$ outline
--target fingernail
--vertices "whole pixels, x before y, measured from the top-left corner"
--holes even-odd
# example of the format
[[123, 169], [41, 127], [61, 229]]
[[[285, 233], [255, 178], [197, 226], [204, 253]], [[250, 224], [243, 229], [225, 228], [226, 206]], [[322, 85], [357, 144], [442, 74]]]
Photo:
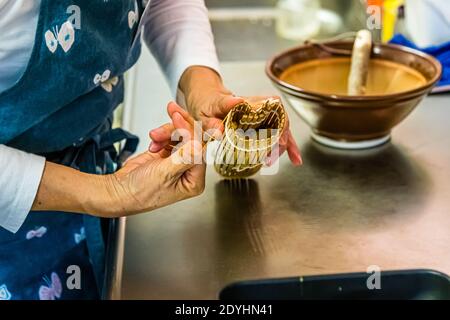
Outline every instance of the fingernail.
[[301, 156], [299, 155], [297, 155], [297, 165], [299, 166], [303, 165], [303, 161]]
[[149, 147], [149, 151], [152, 152], [158, 151], [157, 150], [157, 148], [153, 142], [151, 142]]
[[155, 134], [157, 134], [158, 130], [159, 129], [153, 129], [149, 132], [150, 136], [151, 136]]

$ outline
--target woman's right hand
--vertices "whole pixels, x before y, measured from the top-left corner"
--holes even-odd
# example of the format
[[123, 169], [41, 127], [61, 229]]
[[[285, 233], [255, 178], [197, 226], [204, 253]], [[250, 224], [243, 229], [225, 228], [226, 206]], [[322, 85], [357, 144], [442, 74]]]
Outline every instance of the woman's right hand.
[[189, 115], [168, 111], [172, 121], [171, 126], [180, 132], [183, 137], [183, 142], [173, 151], [169, 140], [166, 144], [166, 148], [156, 153], [148, 151], [128, 160], [122, 168], [112, 175], [107, 176], [107, 188], [109, 196], [117, 206], [110, 212], [106, 212], [108, 216], [119, 216], [125, 214], [133, 214], [148, 211], [199, 195], [203, 192], [205, 184], [205, 164], [203, 160], [203, 147], [201, 141], [193, 141], [193, 120]]
[[59, 211], [85, 213], [97, 216], [110, 218], [129, 215], [148, 211], [168, 205], [198, 195], [203, 191], [205, 183], [205, 164], [203, 160], [203, 150], [202, 143], [188, 138], [193, 136], [193, 120], [178, 112], [169, 112], [172, 122], [169, 126], [182, 132], [183, 142], [172, 152], [170, 141], [165, 142], [166, 147], [155, 153], [148, 151], [128, 160], [120, 170], [113, 174], [103, 175], [86, 174], [64, 166], [47, 162], [38, 192], [33, 205], [33, 210]]

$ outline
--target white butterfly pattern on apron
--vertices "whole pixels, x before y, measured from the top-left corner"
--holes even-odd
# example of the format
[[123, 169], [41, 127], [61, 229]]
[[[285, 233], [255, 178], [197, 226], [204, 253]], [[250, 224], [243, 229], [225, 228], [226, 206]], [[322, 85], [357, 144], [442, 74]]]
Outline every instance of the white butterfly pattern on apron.
[[42, 285], [39, 289], [39, 299], [42, 300], [55, 300], [61, 298], [62, 293], [63, 289], [61, 281], [58, 275], [54, 272], [52, 272], [51, 276], [51, 280], [44, 276], [44, 281], [46, 282], [47, 286]]
[[0, 285], [0, 301], [3, 300], [11, 300], [11, 294], [8, 290], [6, 285], [5, 284], [1, 284], [3, 285]]
[[45, 38], [46, 44], [50, 52], [55, 53], [57, 49], [59, 44], [64, 51], [64, 52], [68, 52], [72, 46], [75, 40], [75, 29], [70, 21], [67, 21], [62, 24], [60, 29], [57, 27], [52, 30], [47, 30], [45, 34]]
[[112, 92], [113, 87], [117, 84], [119, 80], [117, 76], [114, 77], [110, 79], [111, 70], [107, 69], [101, 75], [97, 73], [94, 77], [93, 81], [95, 85], [96, 85], [100, 84], [104, 90], [108, 92]]
[[135, 3], [135, 10], [133, 11], [134, 10], [129, 11], [128, 16], [128, 24], [130, 29], [132, 29], [135, 24], [138, 21], [139, 13], [138, 7], [136, 1]]
[[26, 235], [26, 239], [29, 240], [33, 239], [34, 238], [40, 238], [45, 235], [46, 231], [47, 233], [47, 228], [43, 226], [40, 227], [29, 231], [28, 231]]
[[86, 239], [85, 229], [83, 226], [80, 230], [80, 233], [75, 233], [74, 235], [74, 239], [75, 243], [79, 244], [82, 241]]

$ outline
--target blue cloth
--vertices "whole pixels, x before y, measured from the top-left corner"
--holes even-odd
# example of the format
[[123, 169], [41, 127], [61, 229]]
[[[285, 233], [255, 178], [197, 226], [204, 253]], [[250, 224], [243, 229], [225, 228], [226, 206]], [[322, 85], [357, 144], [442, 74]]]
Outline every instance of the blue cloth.
[[442, 76], [440, 80], [437, 85], [438, 87], [443, 86], [450, 85], [450, 42], [445, 43], [437, 46], [433, 46], [425, 48], [418, 47], [412, 42], [404, 36], [400, 34], [396, 34], [390, 42], [391, 43], [402, 45], [424, 52], [433, 56], [439, 60], [442, 65], [443, 71]]
[[[14, 86], [0, 94], [0, 142], [22, 150], [45, 155], [47, 160], [75, 168], [84, 172], [100, 174], [111, 173], [119, 166], [124, 158], [135, 150], [138, 142], [136, 137], [120, 129], [111, 129], [113, 111], [122, 102], [124, 94], [123, 73], [135, 63], [140, 53], [140, 41], [135, 37], [142, 9], [135, 0], [57, 0], [42, 0], [34, 47], [28, 66], [22, 77]], [[92, 216], [61, 212], [30, 212], [22, 227], [15, 235], [0, 228], [0, 299], [95, 299], [100, 297], [104, 277], [105, 247], [101, 219]], [[80, 269], [81, 288], [72, 288], [67, 285], [73, 265]], [[118, 155], [113, 144], [122, 140], [126, 141], [124, 151]]]

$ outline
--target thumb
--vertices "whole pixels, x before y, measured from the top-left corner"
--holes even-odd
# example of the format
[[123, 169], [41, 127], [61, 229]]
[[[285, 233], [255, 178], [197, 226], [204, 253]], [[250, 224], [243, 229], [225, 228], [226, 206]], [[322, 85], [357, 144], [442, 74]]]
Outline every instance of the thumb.
[[215, 115], [221, 118], [225, 117], [232, 108], [238, 104], [244, 102], [244, 98], [231, 95], [223, 95], [219, 100], [216, 110], [219, 113]]
[[163, 160], [164, 166], [168, 173], [173, 177], [178, 177], [195, 166], [203, 163], [203, 147], [200, 141], [191, 140], [181, 144], [180, 148], [174, 149], [173, 153], [168, 157]]

